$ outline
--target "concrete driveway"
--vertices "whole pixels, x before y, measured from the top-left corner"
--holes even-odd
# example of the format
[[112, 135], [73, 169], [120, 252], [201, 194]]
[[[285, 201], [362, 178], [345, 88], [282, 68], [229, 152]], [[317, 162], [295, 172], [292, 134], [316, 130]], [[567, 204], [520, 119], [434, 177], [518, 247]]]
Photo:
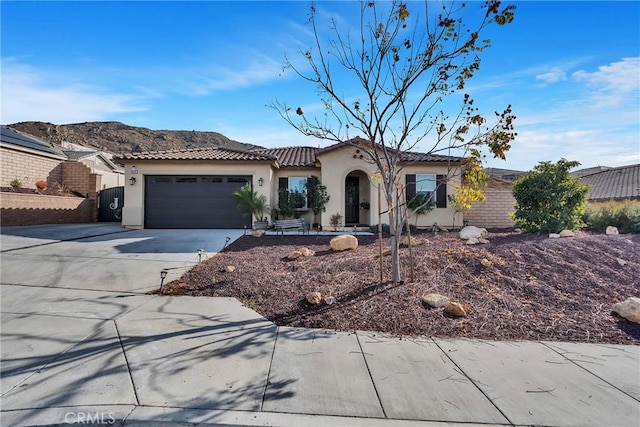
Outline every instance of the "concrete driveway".
[[161, 297], [145, 293], [159, 286], [161, 269], [169, 270], [167, 281], [179, 276], [203, 257], [210, 256], [244, 233], [236, 230], [125, 230], [114, 224], [26, 227], [1, 228], [1, 401], [0, 426], [20, 426], [80, 424], [159, 425], [421, 426], [528, 425], [553, 426], [638, 426], [640, 422], [640, 347], [538, 342], [496, 342], [427, 338], [396, 338], [368, 332], [337, 332], [276, 326], [233, 298]]
[[26, 227], [2, 227], [0, 245], [2, 256], [2, 266], [1, 279], [3, 284], [17, 284], [29, 286], [143, 293], [160, 286], [160, 270], [168, 270], [167, 282], [178, 277], [202, 259], [211, 256], [243, 234], [243, 230], [125, 230], [118, 223], [49, 225]]

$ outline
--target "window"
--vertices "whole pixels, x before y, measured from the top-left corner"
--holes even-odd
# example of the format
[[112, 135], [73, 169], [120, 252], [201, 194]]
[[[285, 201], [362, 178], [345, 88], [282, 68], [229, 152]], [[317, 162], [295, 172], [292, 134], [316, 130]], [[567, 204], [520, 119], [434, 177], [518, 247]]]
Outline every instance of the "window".
[[416, 194], [430, 194], [433, 202], [437, 202], [436, 181], [436, 174], [416, 174]]
[[197, 178], [195, 177], [177, 177], [176, 179], [176, 183], [197, 183]]
[[280, 198], [284, 194], [288, 195], [288, 202], [296, 209], [307, 209], [308, 206], [306, 194], [306, 187], [307, 177], [281, 177], [279, 180], [279, 188]]
[[447, 175], [425, 174], [406, 174], [406, 200], [408, 201], [414, 198], [418, 194], [430, 194], [433, 200], [436, 204], [436, 208], [447, 208]]
[[291, 192], [296, 191], [302, 193], [306, 192], [305, 188], [307, 179], [306, 177], [289, 177], [288, 180], [288, 188]]

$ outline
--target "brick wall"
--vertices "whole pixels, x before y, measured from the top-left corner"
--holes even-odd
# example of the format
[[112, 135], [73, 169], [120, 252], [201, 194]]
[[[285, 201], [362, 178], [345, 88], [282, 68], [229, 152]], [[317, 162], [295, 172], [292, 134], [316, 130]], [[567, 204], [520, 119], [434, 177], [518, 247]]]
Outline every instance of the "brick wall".
[[487, 198], [485, 202], [474, 202], [471, 209], [464, 213], [464, 219], [468, 221], [470, 225], [485, 228], [509, 228], [515, 226], [514, 221], [507, 215], [514, 211], [514, 207], [515, 200], [511, 191], [499, 190], [485, 190], [484, 192]]
[[59, 166], [62, 161], [36, 155], [8, 149], [3, 147], [0, 151], [1, 160], [2, 162], [0, 186], [8, 187], [14, 179], [18, 179], [21, 183], [23, 188], [35, 188], [35, 182], [39, 180], [46, 180], [50, 186], [57, 182], [62, 182], [62, 170]]
[[88, 198], [74, 197], [51, 196], [32, 194], [10, 193], [2, 192], [0, 196], [0, 225], [5, 226], [30, 225], [60, 223], [79, 223], [94, 222], [96, 214], [95, 203]]
[[15, 179], [20, 180], [23, 188], [35, 188], [35, 182], [41, 179], [45, 179], [51, 188], [56, 184], [62, 184], [69, 190], [79, 193], [85, 197], [60, 197], [14, 193], [1, 193], [1, 219], [2, 225], [26, 225], [68, 222], [72, 223], [83, 222], [96, 222], [98, 218], [98, 192], [101, 188], [101, 176], [91, 172], [90, 168], [84, 164], [79, 162], [62, 161], [2, 148], [1, 154], [2, 158], [2, 186], [10, 186], [11, 181]]

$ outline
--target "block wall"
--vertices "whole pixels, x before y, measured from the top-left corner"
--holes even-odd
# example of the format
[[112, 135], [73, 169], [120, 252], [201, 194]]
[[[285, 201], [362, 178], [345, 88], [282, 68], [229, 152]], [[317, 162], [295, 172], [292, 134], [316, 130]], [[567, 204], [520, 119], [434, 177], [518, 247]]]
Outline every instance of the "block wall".
[[62, 183], [62, 170], [59, 166], [63, 161], [27, 153], [1, 148], [0, 153], [2, 163], [1, 174], [1, 181], [0, 186], [5, 187], [9, 187], [14, 179], [21, 181], [22, 187], [35, 189], [35, 181], [44, 180], [51, 186], [54, 182]]
[[509, 213], [514, 212], [514, 208], [515, 200], [511, 191], [497, 190], [485, 190], [484, 192], [487, 198], [484, 202], [474, 202], [471, 209], [464, 213], [464, 218], [471, 225], [483, 228], [510, 228], [515, 226], [514, 221], [509, 217]]
[[2, 192], [0, 196], [0, 225], [5, 226], [34, 225], [41, 224], [70, 223], [86, 223], [95, 221], [96, 213], [95, 203], [88, 198], [74, 197], [52, 196]]

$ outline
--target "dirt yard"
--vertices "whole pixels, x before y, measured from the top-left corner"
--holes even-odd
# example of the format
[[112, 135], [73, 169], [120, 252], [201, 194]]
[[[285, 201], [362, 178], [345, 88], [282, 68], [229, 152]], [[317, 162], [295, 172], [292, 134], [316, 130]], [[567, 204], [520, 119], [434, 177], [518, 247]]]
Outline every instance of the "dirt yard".
[[[466, 246], [457, 233], [417, 234], [417, 244], [412, 245], [414, 280], [410, 280], [410, 259], [408, 246], [402, 245], [403, 283], [389, 282], [390, 256], [383, 256], [384, 281], [379, 278], [379, 246], [376, 236], [357, 236], [360, 245], [354, 250], [334, 253], [329, 246], [330, 236], [315, 236], [312, 231], [311, 236], [286, 236], [242, 237], [222, 252], [203, 262], [163, 289], [163, 295], [232, 296], [279, 325], [333, 329], [345, 331], [362, 330], [384, 332], [399, 336], [465, 337], [498, 340], [541, 340], [628, 344], [640, 344], [640, 325], [619, 317], [611, 311], [612, 305], [631, 296], [640, 297], [640, 235], [609, 236], [579, 233], [576, 237], [553, 239], [544, 236], [509, 233], [493, 233], [488, 236], [489, 244]], [[420, 299], [426, 293], [438, 293], [462, 304], [468, 311], [467, 317], [454, 317], [445, 313], [442, 308], [430, 308]], [[314, 251], [316, 255], [289, 260], [287, 254], [305, 247]], [[322, 294], [324, 300], [315, 306], [307, 302], [306, 295], [316, 291]], [[384, 249], [389, 245], [388, 238], [383, 240]]]

